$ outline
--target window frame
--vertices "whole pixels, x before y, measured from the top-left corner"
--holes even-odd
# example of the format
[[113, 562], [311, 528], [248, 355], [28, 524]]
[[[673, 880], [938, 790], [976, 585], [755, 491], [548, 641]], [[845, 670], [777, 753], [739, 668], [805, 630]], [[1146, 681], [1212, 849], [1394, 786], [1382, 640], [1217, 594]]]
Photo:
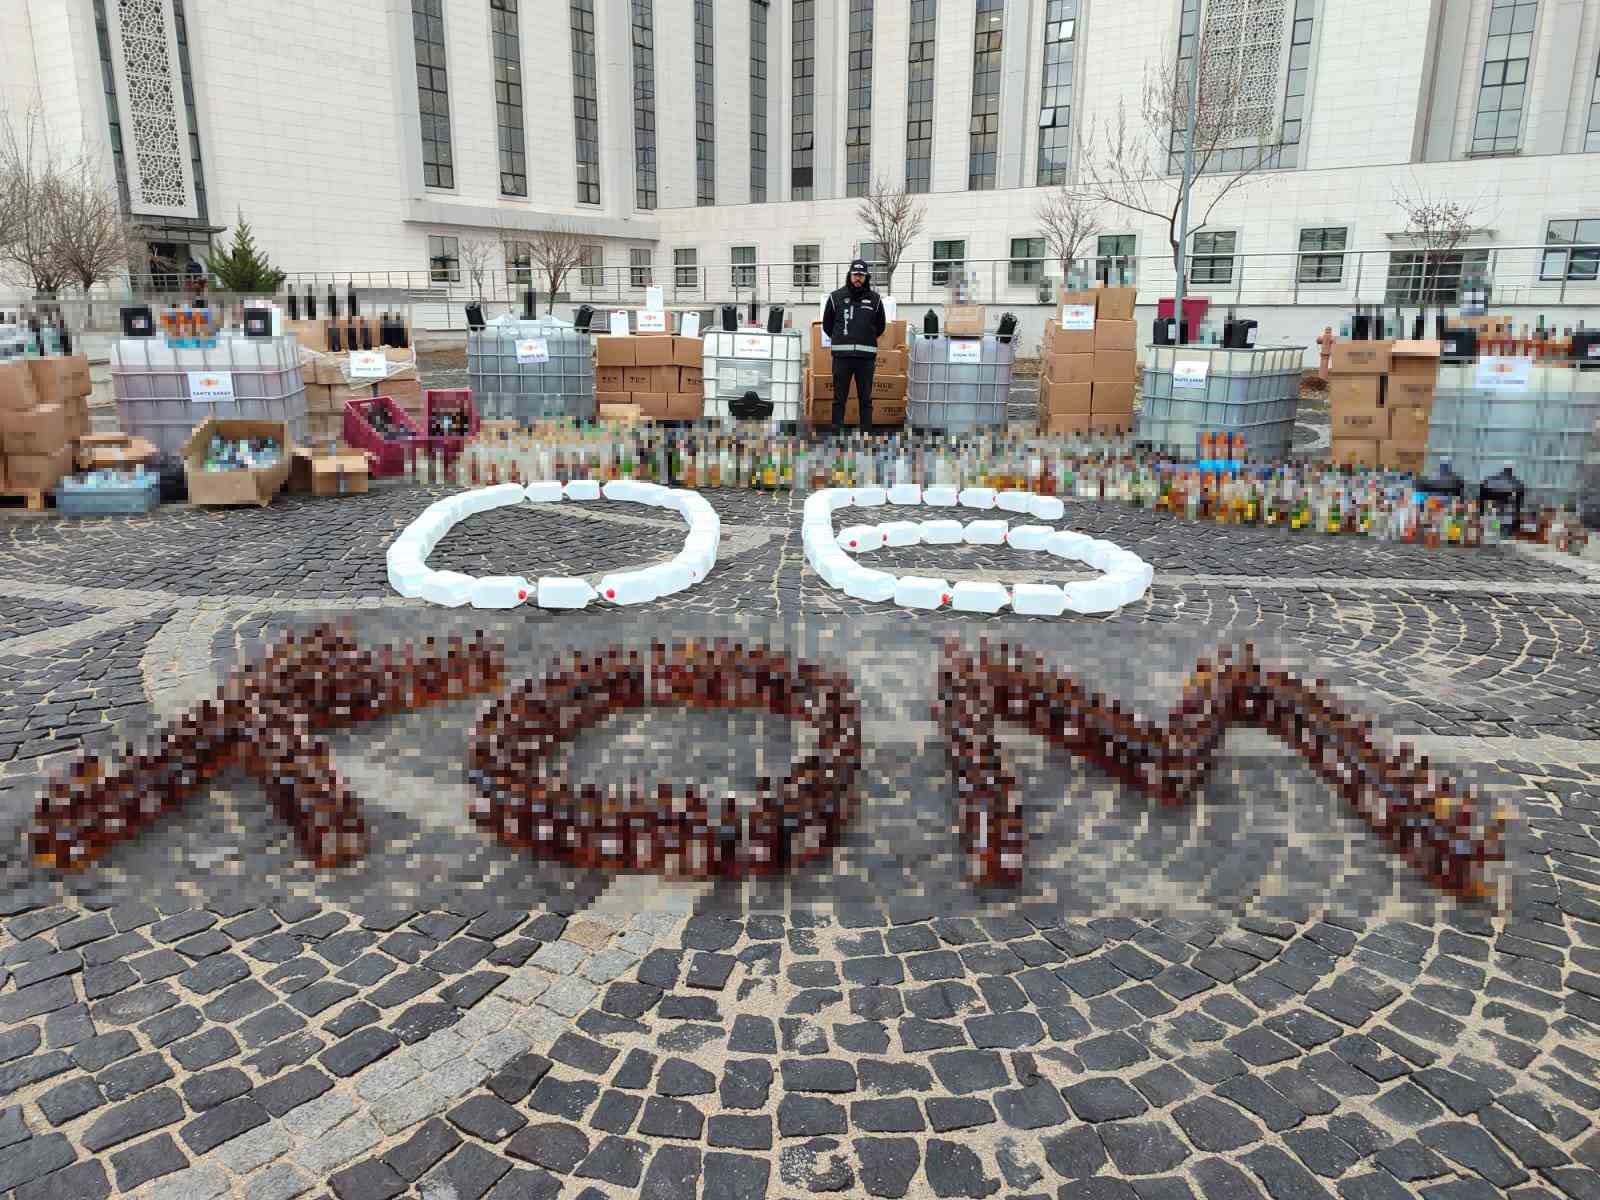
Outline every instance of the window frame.
[[[1008, 285], [1014, 287], [1036, 288], [1043, 279], [1048, 255], [1048, 239], [1042, 236], [1030, 235], [1019, 238], [1014, 237], [1008, 239], [1010, 253], [1008, 261]], [[1019, 256], [1017, 249], [1019, 242], [1031, 244], [1024, 248], [1030, 251], [1037, 245], [1037, 253], [1025, 253]]]
[[533, 267], [531, 243], [517, 240], [507, 240], [504, 244], [505, 271], [508, 283], [517, 286], [531, 286], [533, 279]]
[[[699, 286], [698, 247], [674, 247], [673, 252], [673, 278], [675, 290], [681, 289], [696, 290]], [[690, 262], [683, 261], [684, 254], [690, 256]]]
[[[1110, 283], [1110, 271], [1120, 263], [1131, 264], [1134, 275], [1137, 277], [1139, 233], [1096, 233], [1094, 256], [1094, 277], [1102, 282]], [[1132, 252], [1128, 254], [1122, 254], [1115, 248], [1107, 252], [1102, 245], [1108, 238], [1119, 243], [1125, 239], [1131, 242]]]
[[591, 290], [604, 287], [604, 243], [590, 243], [583, 245], [580, 249], [578, 265], [580, 286]]
[[[965, 238], [933, 239], [930, 248], [930, 278], [932, 287], [950, 287], [950, 271], [953, 266], [958, 276], [964, 274], [967, 247]], [[959, 255], [939, 256], [939, 248], [952, 246], [959, 247]]]
[[[1343, 284], [1344, 259], [1350, 251], [1350, 225], [1340, 225], [1301, 226], [1297, 233], [1296, 268], [1296, 285], [1313, 287]], [[1319, 233], [1324, 236], [1337, 230], [1342, 236], [1341, 247], [1336, 250], [1325, 247], [1306, 249], [1305, 241], [1307, 233]], [[1330, 278], [1322, 276], [1308, 278], [1305, 273], [1308, 261], [1324, 264], [1330, 261], [1337, 261], [1337, 274]]]
[[[821, 243], [816, 243], [792, 244], [793, 286], [797, 288], [818, 288], [822, 287], [820, 274], [821, 258]], [[801, 251], [809, 252], [810, 257], [803, 257]]]
[[[730, 247], [730, 274], [731, 286], [736, 289], [754, 289], [757, 283], [758, 259], [758, 248], [754, 245], [736, 245]], [[737, 256], [747, 250], [751, 260], [747, 263], [739, 262]]]
[[[458, 235], [427, 234], [427, 248], [428, 254], [430, 283], [457, 283], [461, 282], [460, 239]], [[441, 268], [436, 263], [453, 264], [453, 267], [448, 266]], [[446, 243], [450, 244], [449, 253], [446, 252]]]
[[[1475, 89], [1475, 104], [1468, 126], [1466, 153], [1468, 157], [1488, 157], [1521, 154], [1527, 114], [1532, 98], [1530, 89], [1535, 73], [1539, 12], [1539, 0], [1490, 0], [1485, 21], [1483, 50], [1478, 62], [1478, 83]], [[1532, 7], [1532, 22], [1529, 30], [1515, 31], [1515, 22], [1523, 7]], [[1481, 135], [1477, 126], [1486, 113], [1494, 114], [1497, 128], [1488, 135]], [[1510, 10], [1506, 31], [1497, 34], [1493, 27], [1498, 10]], [[1509, 136], [1500, 131], [1504, 116], [1516, 112], [1516, 128]], [[1520, 89], [1517, 101], [1513, 108], [1501, 106], [1508, 88]], [[1521, 78], [1513, 82], [1510, 78], [1512, 64], [1520, 64]], [[1518, 54], [1513, 42], [1520, 38], [1528, 39]], [[1499, 67], [1499, 79], [1495, 82], [1489, 82], [1490, 71]], [[1495, 108], [1485, 109], [1492, 89]], [[1505, 44], [1497, 48], [1496, 42], [1502, 40]]]
[[[629, 247], [629, 285], [631, 289], [642, 289], [653, 286], [653, 250], [648, 247]], [[643, 262], [640, 261], [640, 255], [644, 256]]]
[[[1463, 246], [1443, 257], [1457, 259], [1453, 288], [1447, 291], [1439, 290], [1439, 275], [1432, 281], [1436, 291], [1424, 300], [1420, 273], [1414, 278], [1415, 285], [1398, 294], [1394, 288], [1395, 274], [1398, 259], [1402, 257], [1421, 259], [1427, 252], [1421, 245], [1390, 249], [1386, 269], [1384, 302], [1388, 304], [1413, 305], [1421, 304], [1454, 306], [1458, 303], [1463, 283], [1469, 277], [1469, 270], [1480, 266], [1486, 272], [1492, 247], [1482, 246]], [[1473, 260], [1469, 268], [1469, 257]]]
[[[598, 98], [598, 44], [594, 0], [567, 0], [573, 122], [576, 202], [580, 207], [600, 206], [603, 196], [602, 190]], [[593, 115], [586, 115], [586, 109], [591, 107]], [[586, 86], [593, 94], [584, 94]]]
[[[1225, 288], [1235, 285], [1236, 259], [1239, 253], [1239, 231], [1235, 229], [1203, 229], [1190, 235], [1190, 247], [1186, 259], [1186, 284], [1192, 287]], [[1216, 249], [1216, 238], [1230, 237], [1228, 252], [1224, 253]], [[1199, 245], [1201, 239], [1209, 239], [1212, 248], [1203, 252]], [[1227, 263], [1226, 276], [1217, 277], [1218, 264]], [[1202, 279], [1200, 265], [1202, 261], [1209, 264]]]
[[[1541, 246], [1539, 280], [1543, 282], [1579, 282], [1590, 283], [1600, 281], [1600, 217], [1595, 216], [1552, 217], [1546, 221], [1546, 233]], [[1558, 242], [1555, 230], [1558, 225], [1572, 226], [1570, 239]], [[1561, 269], [1554, 274], [1548, 270], [1553, 255], [1561, 258]], [[1582, 239], [1582, 227], [1585, 223], [1591, 226], [1591, 239]], [[1574, 265], [1581, 262], [1588, 265], [1587, 272], [1573, 273]]]
[[[525, 200], [528, 195], [528, 173], [524, 94], [521, 70], [520, 0], [489, 0], [492, 79], [496, 111], [500, 196]], [[501, 54], [502, 39], [509, 41], [513, 55]], [[497, 23], [510, 28], [496, 30]], [[516, 77], [502, 79], [502, 73]], [[502, 85], [505, 89], [504, 100], [501, 91]]]
[[[452, 192], [456, 191], [452, 105], [450, 101], [450, 73], [445, 6], [428, 0], [411, 0], [413, 64], [415, 95], [418, 110], [419, 154], [424, 188], [429, 191]], [[420, 38], [417, 32], [418, 19], [426, 22], [439, 21], [439, 40], [434, 41], [430, 31]], [[427, 43], [429, 62], [426, 67], [417, 58], [422, 42]], [[422, 85], [421, 76], [424, 69], [429, 72], [427, 88]], [[444, 113], [439, 113], [436, 96], [443, 96]], [[429, 163], [430, 143], [434, 146], [434, 162]], [[430, 97], [425, 106], [422, 98], [425, 91]], [[432, 62], [436, 51], [439, 61], [437, 66]], [[433, 183], [429, 179], [430, 167], [434, 171]], [[441, 121], [443, 125], [443, 137], [438, 136]]]

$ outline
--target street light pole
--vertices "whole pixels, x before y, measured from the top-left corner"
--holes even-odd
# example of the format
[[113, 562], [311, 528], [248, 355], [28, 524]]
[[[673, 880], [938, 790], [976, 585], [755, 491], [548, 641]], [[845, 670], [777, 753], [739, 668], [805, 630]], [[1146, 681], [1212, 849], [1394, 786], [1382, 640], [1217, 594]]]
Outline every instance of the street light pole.
[[1178, 341], [1182, 343], [1184, 327], [1183, 312], [1186, 277], [1186, 251], [1193, 166], [1193, 143], [1197, 116], [1201, 53], [1200, 34], [1198, 28], [1194, 35], [1195, 43], [1190, 65], [1183, 174], [1181, 186], [1178, 247], [1176, 275], [1174, 315]]

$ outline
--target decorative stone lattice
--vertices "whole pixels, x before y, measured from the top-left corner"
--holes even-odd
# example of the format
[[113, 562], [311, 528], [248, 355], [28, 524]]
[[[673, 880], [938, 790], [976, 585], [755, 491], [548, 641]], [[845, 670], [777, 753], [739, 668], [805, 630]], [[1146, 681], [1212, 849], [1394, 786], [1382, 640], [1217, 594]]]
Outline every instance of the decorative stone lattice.
[[117, 0], [122, 43], [123, 69], [130, 109], [123, 127], [131, 130], [140, 197], [144, 205], [175, 209], [189, 205], [184, 166], [187, 149], [186, 118], [178, 111], [167, 23], [167, 7], [163, 0]]

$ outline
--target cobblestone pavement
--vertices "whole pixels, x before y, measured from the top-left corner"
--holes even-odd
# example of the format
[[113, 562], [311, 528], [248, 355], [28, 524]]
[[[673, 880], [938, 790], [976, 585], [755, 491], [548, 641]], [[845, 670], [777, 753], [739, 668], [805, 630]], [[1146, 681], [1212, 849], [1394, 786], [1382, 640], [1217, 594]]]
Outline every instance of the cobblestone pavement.
[[[716, 492], [725, 538], [719, 569], [699, 588], [645, 609], [579, 613], [442, 611], [388, 594], [382, 549], [441, 490], [382, 486], [366, 497], [216, 513], [175, 507], [149, 519], [0, 520], [0, 1197], [82, 1198], [494, 1197], [1047, 1197], [1132, 1200], [1590, 1198], [1600, 1189], [1600, 706], [1600, 569], [1509, 547], [1469, 554], [1178, 523], [1112, 506], [1070, 503], [1063, 526], [1114, 538], [1156, 564], [1157, 584], [1142, 603], [1101, 619], [919, 617], [833, 593], [803, 565], [795, 500]], [[51, 765], [84, 748], [110, 748], [196, 702], [283, 632], [331, 617], [371, 644], [484, 629], [504, 641], [513, 679], [581, 647], [726, 633], [845, 666], [862, 701], [865, 769], [849, 834], [824, 866], [749, 885], [677, 883], [541, 865], [487, 840], [470, 821], [464, 751], [484, 700], [398, 716], [328, 738], [340, 773], [364, 799], [373, 845], [358, 867], [311, 870], [253, 782], [236, 775], [86, 871], [65, 878], [27, 862], [19, 836]], [[1080, 763], [1019, 737], [1006, 744], [1029, 814], [1028, 870], [1014, 892], [971, 888], [955, 845], [944, 746], [927, 716], [937, 638], [1018, 638], [1096, 689], [1158, 714], [1201, 654], [1249, 639], [1266, 659], [1329, 680], [1351, 703], [1513, 812], [1501, 899], [1467, 906], [1435, 897], [1277, 741], [1241, 729], [1196, 805], [1155, 809]], [[694, 779], [711, 791], [741, 791], [804, 748], [805, 728], [745, 713], [652, 711], [615, 716], [568, 747], [578, 779]], [[599, 574], [672, 555], [681, 527], [631, 506], [601, 504], [473, 517], [438, 546], [433, 563], [467, 571]], [[953, 546], [880, 553], [899, 569], [1010, 579], [1066, 577], [1004, 550]]]

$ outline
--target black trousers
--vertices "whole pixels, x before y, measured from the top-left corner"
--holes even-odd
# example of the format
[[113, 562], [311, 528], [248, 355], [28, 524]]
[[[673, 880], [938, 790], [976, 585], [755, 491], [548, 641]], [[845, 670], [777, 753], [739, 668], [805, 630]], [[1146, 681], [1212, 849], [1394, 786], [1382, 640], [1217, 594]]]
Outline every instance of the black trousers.
[[854, 380], [860, 415], [860, 427], [865, 430], [872, 425], [872, 391], [875, 368], [875, 355], [846, 355], [834, 354], [833, 361], [834, 400], [832, 417], [835, 430], [843, 429], [850, 383]]

